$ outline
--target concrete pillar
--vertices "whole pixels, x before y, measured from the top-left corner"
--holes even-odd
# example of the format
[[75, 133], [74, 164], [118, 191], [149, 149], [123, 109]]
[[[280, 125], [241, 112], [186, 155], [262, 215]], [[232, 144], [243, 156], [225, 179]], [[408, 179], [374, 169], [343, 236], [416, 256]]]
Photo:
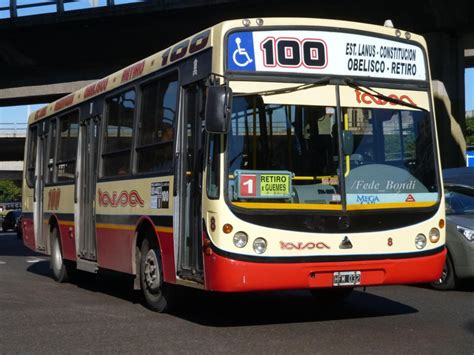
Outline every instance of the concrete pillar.
[[[444, 88], [442, 96], [435, 94], [435, 111], [436, 115], [441, 158], [443, 168], [447, 168], [465, 166], [465, 121], [464, 84], [464, 50], [462, 38], [446, 33], [430, 33], [424, 35], [427, 40], [432, 80], [439, 80]], [[457, 126], [461, 129], [452, 130], [452, 126]]]

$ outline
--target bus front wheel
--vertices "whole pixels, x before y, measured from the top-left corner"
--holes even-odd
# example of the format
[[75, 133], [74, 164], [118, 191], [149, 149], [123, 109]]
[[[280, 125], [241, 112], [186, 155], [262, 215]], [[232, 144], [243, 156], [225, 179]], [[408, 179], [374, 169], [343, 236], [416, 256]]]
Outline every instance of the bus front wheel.
[[147, 306], [151, 309], [158, 312], [165, 312], [170, 309], [171, 293], [171, 286], [163, 282], [163, 276], [161, 259], [159, 250], [156, 246], [152, 245], [148, 239], [145, 239], [142, 244], [141, 249], [140, 276], [141, 286], [145, 301]]
[[456, 277], [454, 267], [449, 252], [446, 256], [445, 264], [444, 264], [442, 273], [439, 278], [439, 279], [431, 283], [431, 287], [438, 290], [453, 290], [456, 286]]

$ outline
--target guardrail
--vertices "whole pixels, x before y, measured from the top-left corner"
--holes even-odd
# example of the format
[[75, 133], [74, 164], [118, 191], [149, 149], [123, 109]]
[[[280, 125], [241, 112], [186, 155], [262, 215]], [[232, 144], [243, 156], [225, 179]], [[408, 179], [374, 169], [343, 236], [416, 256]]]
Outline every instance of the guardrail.
[[[14, 18], [18, 17], [18, 10], [26, 9], [31, 8], [39, 8], [46, 6], [56, 6], [56, 13], [63, 13], [67, 10], [64, 5], [68, 3], [76, 3], [80, 0], [39, 0], [36, 2], [31, 2], [31, 0], [27, 3], [21, 0], [10, 0], [8, 6], [1, 6], [0, 11], [9, 11], [10, 17], [8, 18]], [[115, 4], [115, 0], [105, 0], [105, 3], [101, 2], [97, 0], [93, 0], [89, 2], [90, 4], [90, 8], [102, 7], [107, 6], [123, 5], [124, 4], [123, 0], [119, 4]], [[137, 0], [130, 0], [130, 3], [137, 2]], [[141, 0], [140, 2], [146, 2], [149, 0]], [[155, 2], [162, 0], [151, 0]], [[42, 12], [37, 14], [43, 14]]]
[[5, 137], [12, 138], [17, 137], [22, 138], [26, 136], [27, 127], [27, 123], [13, 123], [15, 122], [10, 123], [6, 123], [0, 122], [0, 138], [7, 138]]

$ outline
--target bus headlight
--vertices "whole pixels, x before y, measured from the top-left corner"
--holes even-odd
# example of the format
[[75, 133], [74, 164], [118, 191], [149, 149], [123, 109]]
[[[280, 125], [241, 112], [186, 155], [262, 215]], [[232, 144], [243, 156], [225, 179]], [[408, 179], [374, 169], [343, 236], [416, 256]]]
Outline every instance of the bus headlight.
[[248, 241], [248, 237], [246, 233], [241, 231], [237, 232], [236, 232], [233, 237], [233, 242], [236, 247], [241, 248], [245, 247]]
[[258, 254], [262, 254], [266, 251], [267, 245], [267, 243], [265, 239], [261, 238], [257, 238], [253, 243], [253, 247], [254, 251]]
[[427, 240], [426, 236], [422, 234], [418, 234], [415, 239], [415, 244], [417, 249], [422, 249], [426, 246]]
[[437, 243], [439, 241], [440, 237], [440, 232], [437, 228], [433, 228], [430, 230], [429, 237], [430, 241], [433, 243]]

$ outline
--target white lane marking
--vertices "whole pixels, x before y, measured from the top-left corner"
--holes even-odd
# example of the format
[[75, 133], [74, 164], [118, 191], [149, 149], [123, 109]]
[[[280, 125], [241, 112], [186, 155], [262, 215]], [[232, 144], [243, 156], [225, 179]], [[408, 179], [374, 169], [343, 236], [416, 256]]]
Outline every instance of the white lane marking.
[[7, 263], [3, 261], [0, 261], [0, 265], [3, 265]]
[[32, 258], [31, 258], [25, 261], [28, 263], [35, 263], [46, 260], [44, 259], [34, 257]]

